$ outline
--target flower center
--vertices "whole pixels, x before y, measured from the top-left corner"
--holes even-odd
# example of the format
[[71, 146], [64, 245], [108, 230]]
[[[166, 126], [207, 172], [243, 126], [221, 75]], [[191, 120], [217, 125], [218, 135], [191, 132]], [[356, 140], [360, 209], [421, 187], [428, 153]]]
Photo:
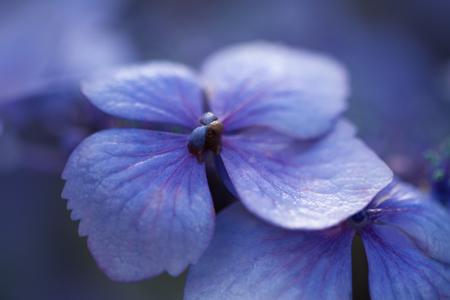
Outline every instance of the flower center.
[[193, 130], [190, 136], [189, 135], [188, 148], [189, 152], [196, 156], [199, 162], [203, 162], [203, 152], [208, 150], [213, 151], [217, 156], [220, 152], [221, 148], [221, 139], [223, 131], [223, 125], [218, 121], [216, 116], [210, 112], [206, 112], [208, 113], [203, 114], [199, 121], [204, 126], [200, 126]]
[[363, 210], [349, 218], [348, 221], [357, 229], [361, 228], [369, 222], [369, 217], [368, 213], [364, 210]]

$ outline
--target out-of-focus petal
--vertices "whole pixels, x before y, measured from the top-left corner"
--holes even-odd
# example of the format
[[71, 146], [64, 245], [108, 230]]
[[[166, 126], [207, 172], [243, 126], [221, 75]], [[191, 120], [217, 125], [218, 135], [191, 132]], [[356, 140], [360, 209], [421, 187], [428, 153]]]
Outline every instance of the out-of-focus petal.
[[90, 101], [105, 112], [115, 116], [133, 120], [176, 124], [192, 129], [201, 125], [199, 121], [203, 111], [202, 92], [195, 73], [187, 67], [180, 64], [161, 61], [127, 67], [114, 71], [110, 74], [102, 72], [84, 81], [82, 85], [83, 93], [88, 97]]
[[79, 78], [97, 68], [128, 62], [137, 59], [137, 54], [128, 36], [116, 27], [119, 16], [125, 8], [126, 3], [121, 0], [81, 0], [77, 1], [43, 0], [26, 0], [22, 1], [0, 1], [0, 66], [0, 104], [40, 94], [65, 90], [78, 84]]
[[310, 232], [306, 231], [290, 231], [272, 226], [256, 218], [246, 211], [241, 204], [235, 204], [218, 216], [215, 235], [210, 246], [205, 254], [198, 263], [190, 268], [185, 289], [185, 299], [325, 299], [351, 299], [351, 245], [354, 231], [344, 224], [326, 230]]
[[346, 71], [338, 62], [327, 56], [302, 50], [295, 50], [282, 45], [259, 42], [255, 42], [227, 48], [214, 55], [205, 62], [203, 69], [203, 73], [206, 83], [209, 87], [209, 92], [211, 110], [221, 121], [227, 131], [237, 130], [250, 126], [264, 126], [291, 136], [299, 138], [309, 138], [318, 136], [328, 130], [338, 117], [346, 108], [346, 100], [348, 93], [348, 80]]
[[67, 181], [62, 197], [68, 199], [68, 208], [73, 210], [72, 218], [80, 221], [79, 232], [81, 236], [88, 236], [88, 246], [99, 266], [111, 279], [124, 282], [136, 281], [152, 277], [166, 271], [172, 275], [178, 275], [191, 263], [196, 262], [208, 246], [214, 230], [214, 214], [211, 197], [207, 183], [204, 165], [200, 164], [187, 150], [187, 140], [189, 136], [135, 129], [117, 129], [98, 132], [87, 139], [72, 153], [62, 176]]
[[404, 183], [390, 186], [391, 190], [374, 200], [367, 211], [372, 220], [371, 224], [363, 228], [360, 233], [366, 250], [369, 267], [369, 280], [371, 299], [441, 299], [450, 297], [450, 216], [436, 203], [427, 198], [414, 188]]
[[50, 54], [54, 49], [52, 48], [55, 38], [50, 26], [46, 26], [47, 22], [42, 22], [40, 16], [45, 15], [46, 10], [43, 4], [36, 1], [22, 4], [18, 9], [8, 2], [4, 1], [0, 3], [0, 42], [2, 46], [0, 50], [0, 105], [19, 96], [44, 85], [44, 81], [43, 74], [47, 66]]
[[323, 138], [316, 141], [303, 142], [265, 131], [223, 137], [223, 147], [221, 155], [225, 166], [239, 198], [252, 213], [275, 225], [290, 229], [321, 229], [335, 225], [364, 208], [372, 200], [374, 196], [392, 180], [392, 173], [382, 161], [355, 136], [355, 128], [346, 121], [340, 121], [333, 132]]

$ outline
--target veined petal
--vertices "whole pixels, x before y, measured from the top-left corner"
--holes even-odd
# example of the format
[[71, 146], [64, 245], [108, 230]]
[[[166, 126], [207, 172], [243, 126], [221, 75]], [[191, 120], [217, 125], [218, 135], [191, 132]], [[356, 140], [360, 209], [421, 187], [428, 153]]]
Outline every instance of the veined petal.
[[392, 180], [392, 173], [388, 168], [374, 153], [355, 137], [355, 128], [347, 121], [340, 121], [332, 133], [316, 141], [303, 142], [266, 131], [223, 137], [222, 159], [239, 198], [249, 211], [275, 225], [290, 229], [322, 229], [335, 225], [364, 208], [372, 200], [374, 196]]
[[92, 103], [107, 113], [118, 117], [141, 121], [171, 123], [194, 129], [200, 125], [199, 121], [203, 112], [202, 91], [199, 85], [196, 74], [188, 67], [180, 64], [160, 61], [146, 64], [127, 67], [122, 68], [111, 74], [102, 73], [84, 81], [82, 85], [82, 90]]
[[351, 299], [351, 245], [354, 231], [344, 224], [321, 231], [290, 231], [272, 226], [253, 216], [245, 210], [241, 204], [237, 203], [218, 215], [215, 235], [212, 242], [205, 254], [198, 263], [190, 268], [185, 289], [185, 299], [344, 299]]
[[254, 42], [228, 48], [219, 52], [208, 59], [203, 66], [203, 74], [208, 88], [211, 110], [218, 117], [227, 131], [237, 130], [250, 126], [264, 126], [291, 136], [299, 138], [309, 138], [318, 136], [328, 130], [338, 117], [346, 108], [346, 99], [348, 95], [348, 80], [345, 68], [336, 61], [327, 56], [306, 51], [289, 48], [283, 45], [260, 42]]
[[369, 267], [369, 286], [372, 299], [442, 299], [450, 297], [450, 217], [439, 205], [428, 199], [413, 187], [404, 183], [391, 186], [389, 192], [374, 200], [367, 211], [373, 222], [360, 231], [366, 251]]
[[156, 276], [166, 270], [171, 275], [178, 275], [191, 263], [196, 262], [208, 246], [214, 230], [214, 214], [211, 196], [207, 183], [205, 169], [187, 150], [187, 142], [188, 136], [168, 133], [136, 129], [115, 129], [98, 132], [86, 139], [72, 154], [63, 173], [63, 179], [68, 180], [61, 196], [68, 199], [68, 208], [73, 210], [72, 218], [80, 221], [79, 232], [81, 236], [88, 236], [88, 246], [97, 263], [110, 279], [125, 282], [132, 282]]

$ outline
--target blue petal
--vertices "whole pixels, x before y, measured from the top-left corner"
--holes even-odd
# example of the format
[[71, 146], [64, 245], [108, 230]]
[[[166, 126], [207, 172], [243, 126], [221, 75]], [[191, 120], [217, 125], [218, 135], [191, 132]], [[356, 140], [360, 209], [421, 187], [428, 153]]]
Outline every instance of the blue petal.
[[203, 73], [209, 88], [211, 111], [217, 116], [227, 131], [237, 130], [250, 126], [264, 126], [291, 136], [301, 138], [308, 138], [315, 137], [330, 129], [335, 120], [346, 109], [346, 100], [348, 93], [348, 79], [344, 67], [334, 60], [324, 55], [309, 52], [302, 50], [296, 50], [280, 45], [261, 42], [256, 42], [228, 48], [212, 56], [205, 64], [203, 68]]
[[363, 229], [360, 233], [365, 246], [369, 265], [369, 279], [370, 291], [372, 299], [441, 299], [450, 297], [450, 216], [443, 211], [441, 207], [423, 195], [411, 186], [403, 183], [395, 185], [391, 185], [389, 193], [377, 197], [367, 211], [373, 223]]
[[165, 270], [172, 275], [178, 275], [191, 263], [196, 262], [208, 246], [214, 230], [214, 213], [204, 167], [187, 150], [187, 136], [153, 131], [134, 129], [115, 129], [100, 132], [88, 137], [71, 155], [63, 174], [63, 179], [67, 180], [62, 197], [68, 199], [68, 208], [73, 210], [72, 218], [80, 221], [79, 232], [81, 236], [88, 236], [88, 246], [98, 265], [113, 281], [132, 282], [156, 276]]
[[202, 92], [194, 72], [184, 65], [166, 62], [153, 62], [145, 64], [127, 67], [117, 70], [111, 74], [100, 73], [82, 83], [82, 90], [92, 103], [107, 113], [119, 117], [141, 121], [170, 123], [193, 129], [201, 125], [200, 118], [203, 112]]
[[252, 213], [275, 225], [290, 229], [322, 229], [335, 225], [364, 208], [378, 192], [392, 180], [392, 173], [378, 157], [360, 141], [355, 136], [355, 128], [346, 121], [340, 121], [335, 130], [327, 136], [317, 141], [301, 142], [266, 131], [223, 137], [222, 159], [239, 198]]
[[49, 58], [49, 53], [54, 51], [55, 39], [51, 26], [48, 26], [47, 22], [42, 22], [42, 18], [46, 13], [48, 9], [41, 3], [34, 2], [25, 3], [18, 9], [11, 9], [7, 3], [3, 1], [0, 5], [0, 42], [2, 46], [0, 50], [0, 65], [2, 66], [0, 70], [0, 103], [2, 104], [7, 101], [23, 96], [45, 85], [44, 74]]
[[351, 299], [351, 245], [354, 231], [344, 224], [328, 229], [314, 232], [300, 231], [289, 231], [274, 227], [256, 218], [246, 211], [241, 204], [236, 203], [218, 216], [216, 230], [212, 243], [205, 254], [197, 264], [192, 266], [189, 271], [185, 291], [185, 299], [347, 299]]
[[128, 61], [135, 59], [136, 54], [127, 35], [111, 28], [111, 24], [118, 20], [123, 4], [121, 0], [105, 1], [92, 0], [64, 1], [42, 0], [44, 1], [23, 1], [18, 5], [12, 1], [0, 1], [0, 66], [0, 103], [14, 100], [40, 93], [66, 89], [73, 86], [78, 86], [79, 78], [94, 69]]

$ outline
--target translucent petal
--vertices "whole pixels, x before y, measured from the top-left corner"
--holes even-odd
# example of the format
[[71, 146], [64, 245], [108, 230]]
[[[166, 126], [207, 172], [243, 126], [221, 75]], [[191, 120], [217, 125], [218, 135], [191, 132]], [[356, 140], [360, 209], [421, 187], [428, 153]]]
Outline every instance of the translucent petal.
[[378, 192], [392, 180], [392, 173], [378, 157], [360, 141], [354, 137], [355, 131], [352, 125], [345, 121], [341, 121], [332, 133], [317, 141], [301, 142], [263, 130], [259, 132], [251, 132], [234, 136], [224, 136], [221, 155], [227, 171], [240, 200], [254, 214], [275, 225], [290, 229], [321, 229], [335, 225], [364, 208]]
[[291, 136], [301, 138], [308, 138], [315, 137], [327, 131], [346, 107], [346, 100], [348, 93], [348, 79], [345, 69], [338, 62], [327, 56], [302, 50], [292, 49], [282, 45], [260, 42], [255, 42], [227, 48], [210, 57], [203, 66], [203, 73], [206, 83], [209, 87], [208, 92], [210, 99], [211, 111], [217, 116], [227, 131], [231, 131], [251, 126], [264, 126]]
[[116, 129], [99, 132], [89, 137], [71, 155], [63, 174], [63, 179], [67, 180], [62, 197], [68, 200], [68, 208], [73, 210], [72, 218], [80, 221], [79, 232], [81, 236], [88, 236], [88, 246], [98, 265], [113, 280], [127, 282], [137, 281], [155, 276], [165, 271], [177, 276], [191, 263], [196, 262], [208, 246], [214, 230], [214, 213], [204, 167], [187, 150], [187, 135], [182, 135], [135, 129]]
[[88, 97], [90, 101], [105, 112], [115, 116], [139, 121], [160, 122], [180, 125], [192, 129], [201, 125], [199, 121], [203, 112], [202, 91], [198, 83], [196, 75], [193, 71], [184, 65], [167, 62], [153, 62], [137, 66], [125, 67], [116, 71], [111, 74], [102, 72], [84, 81], [82, 85], [83, 93]]
[[237, 203], [218, 215], [216, 230], [212, 243], [205, 254], [196, 265], [191, 266], [188, 275], [185, 291], [185, 299], [351, 299], [351, 245], [354, 231], [344, 224], [326, 230], [310, 232], [306, 231], [289, 231], [274, 227], [256, 218], [246, 211], [241, 204]]
[[402, 183], [395, 185], [391, 185], [389, 192], [376, 198], [367, 211], [373, 222], [360, 232], [366, 250], [369, 266], [369, 280], [371, 299], [442, 299], [450, 297], [450, 216], [443, 211], [438, 205], [407, 184]]

